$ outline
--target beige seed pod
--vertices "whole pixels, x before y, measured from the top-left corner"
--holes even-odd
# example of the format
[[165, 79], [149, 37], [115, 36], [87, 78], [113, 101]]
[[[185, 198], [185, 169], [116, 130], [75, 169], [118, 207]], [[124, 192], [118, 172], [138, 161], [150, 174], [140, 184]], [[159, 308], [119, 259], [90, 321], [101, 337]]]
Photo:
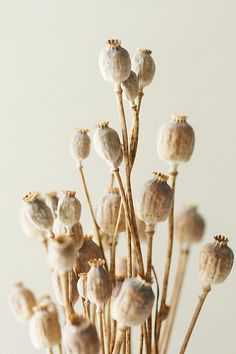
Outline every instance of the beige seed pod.
[[103, 78], [107, 81], [115, 84], [124, 81], [129, 77], [131, 69], [131, 60], [129, 54], [125, 48], [121, 47], [121, 41], [116, 39], [111, 39], [106, 42], [106, 46], [101, 51], [99, 55], [99, 68]]
[[138, 78], [139, 82], [140, 91], [142, 91], [144, 87], [148, 85], [152, 82], [155, 72], [155, 64], [153, 59], [151, 55], [152, 51], [147, 49], [138, 49], [138, 53], [134, 56], [132, 58], [132, 69], [136, 74]]
[[87, 285], [87, 273], [82, 273], [78, 275], [78, 279], [79, 278], [77, 283], [77, 287], [79, 295], [83, 298], [83, 299], [88, 300]]
[[57, 272], [61, 274], [72, 269], [76, 258], [76, 248], [74, 243], [70, 236], [57, 236], [56, 238], [52, 239], [49, 240], [48, 249], [48, 255], [50, 264], [53, 269]]
[[38, 301], [38, 306], [48, 307], [47, 308], [48, 311], [53, 313], [58, 316], [58, 312], [57, 308], [55, 304], [52, 300], [50, 295], [46, 294], [46, 295], [41, 296], [39, 300]]
[[74, 265], [74, 269], [77, 275], [81, 273], [88, 273], [89, 269], [90, 269], [90, 265], [88, 264], [89, 260], [97, 258], [102, 258], [102, 253], [100, 247], [92, 240], [92, 236], [88, 235], [85, 235], [83, 245], [80, 249], [77, 254], [76, 260]]
[[41, 306], [35, 307], [35, 312], [33, 316], [30, 321], [29, 327], [30, 335], [33, 346], [37, 349], [50, 349], [57, 345], [61, 342], [61, 331], [60, 326], [57, 315], [49, 310], [47, 306]]
[[151, 285], [144, 280], [139, 277], [129, 278], [124, 281], [121, 286], [120, 284], [113, 289], [111, 300], [111, 313], [113, 318], [122, 326], [133, 326], [142, 325], [149, 316], [151, 312], [154, 301], [154, 294], [152, 290]]
[[139, 81], [137, 76], [135, 72], [131, 70], [130, 75], [127, 80], [126, 80], [121, 83], [121, 87], [123, 91], [125, 99], [130, 102], [131, 107], [134, 107], [135, 105], [135, 99], [138, 95], [139, 91]]
[[[102, 232], [112, 236], [114, 235], [114, 233], [119, 212], [120, 205], [121, 201], [121, 197], [118, 188], [109, 188], [99, 204], [96, 210], [96, 219], [99, 226]], [[119, 226], [118, 231], [121, 232], [125, 231], [126, 227], [124, 209], [122, 209]]]
[[220, 235], [214, 237], [215, 242], [209, 243], [205, 245], [200, 253], [199, 258], [199, 274], [201, 279], [204, 283], [204, 285], [210, 285], [224, 282], [228, 276], [232, 268], [234, 259], [234, 255], [232, 249], [227, 245], [229, 240], [225, 237]]
[[163, 125], [160, 129], [158, 133], [157, 142], [157, 149], [160, 159], [167, 161], [172, 165], [177, 166], [181, 162], [185, 162], [189, 160], [193, 152], [195, 140], [194, 132], [192, 127], [187, 123], [187, 116], [179, 115], [172, 115], [171, 121]]
[[52, 211], [54, 216], [55, 219], [57, 215], [57, 211], [58, 203], [59, 199], [57, 195], [57, 192], [49, 192], [45, 194], [45, 201], [46, 203]]
[[[77, 249], [77, 250], [81, 248], [83, 244], [84, 239], [83, 238], [83, 230], [82, 226], [80, 222], [77, 223], [72, 226], [72, 232], [70, 236], [74, 242]], [[66, 227], [62, 224], [58, 218], [54, 220], [53, 231], [55, 235], [55, 236], [66, 235], [67, 233]]]
[[125, 280], [127, 277], [127, 258], [123, 257], [118, 257], [116, 260], [116, 269], [115, 273], [116, 275], [116, 279], [121, 280]]
[[53, 215], [51, 210], [44, 201], [40, 198], [38, 193], [30, 192], [28, 194], [24, 196], [23, 200], [25, 204], [24, 207], [25, 207], [25, 211], [29, 219], [35, 226], [36, 227], [41, 230], [46, 231], [50, 234], [52, 233], [53, 223]]
[[136, 213], [139, 219], [144, 221], [146, 225], [150, 224], [154, 225], [159, 222], [165, 221], [168, 217], [172, 208], [173, 202], [173, 192], [170, 186], [167, 184], [168, 176], [155, 172], [153, 179], [146, 182], [138, 196], [137, 202]]
[[75, 224], [79, 222], [81, 214], [81, 205], [80, 201], [75, 197], [76, 193], [77, 192], [65, 190], [67, 191], [63, 191], [64, 197], [59, 200], [57, 213], [59, 221], [66, 227], [68, 235], [72, 234], [72, 228]]
[[20, 222], [21, 227], [24, 234], [29, 237], [44, 237], [45, 235], [45, 231], [38, 229], [32, 222], [29, 218], [26, 211], [24, 205], [23, 208], [20, 209], [20, 212], [19, 216]]
[[101, 308], [108, 300], [110, 296], [111, 287], [110, 282], [109, 275], [105, 268], [104, 267], [105, 261], [101, 259], [94, 259], [89, 261], [90, 269], [87, 276], [87, 289], [88, 299], [98, 307]]
[[63, 342], [67, 353], [74, 354], [99, 354], [100, 348], [99, 340], [96, 328], [87, 318], [81, 316], [73, 315], [70, 321], [71, 322], [66, 324], [63, 330]]
[[[71, 270], [68, 275], [68, 294], [69, 302], [74, 305], [75, 305], [78, 300], [79, 296], [77, 288], [77, 280], [78, 280], [77, 276], [73, 270]], [[53, 270], [52, 275], [52, 283], [57, 301], [60, 305], [65, 306], [64, 301], [64, 296], [62, 291], [60, 274]]]
[[204, 233], [205, 226], [205, 222], [201, 215], [198, 213], [197, 206], [190, 205], [192, 206], [187, 206], [182, 212], [177, 215], [175, 223], [175, 233], [177, 238], [179, 242], [183, 243], [188, 247], [193, 243], [201, 241]]
[[88, 135], [88, 129], [83, 129], [77, 128], [74, 135], [71, 140], [71, 155], [72, 157], [79, 166], [80, 162], [88, 157], [90, 153], [90, 138]]
[[106, 161], [109, 166], [113, 169], [117, 169], [121, 162], [123, 157], [123, 151], [121, 145], [120, 139], [118, 133], [113, 129], [109, 127], [109, 121], [104, 122], [95, 124], [95, 132], [93, 136], [93, 141], [96, 153], [103, 159]]
[[23, 283], [19, 282], [19, 283], [14, 284], [12, 288], [10, 293], [9, 300], [10, 307], [14, 315], [20, 322], [24, 322], [29, 320], [32, 317], [33, 313], [33, 309], [36, 305], [36, 300], [34, 295], [31, 290], [28, 289], [23, 286]]

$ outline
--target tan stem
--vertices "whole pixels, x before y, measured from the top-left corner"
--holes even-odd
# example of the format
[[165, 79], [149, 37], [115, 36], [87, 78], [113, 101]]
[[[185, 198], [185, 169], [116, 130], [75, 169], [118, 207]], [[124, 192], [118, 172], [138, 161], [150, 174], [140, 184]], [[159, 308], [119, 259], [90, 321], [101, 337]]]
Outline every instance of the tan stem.
[[166, 354], [168, 349], [168, 346], [175, 318], [180, 296], [184, 278], [187, 265], [187, 261], [189, 256], [189, 250], [184, 249], [186, 250], [180, 248], [177, 269], [175, 277], [173, 289], [170, 304], [170, 308], [168, 316], [166, 321], [161, 340], [160, 351], [162, 354]]
[[125, 354], [126, 354], [126, 346], [127, 342], [126, 344], [127, 336], [127, 330], [125, 333], [125, 337], [123, 341], [122, 348], [122, 353]]
[[53, 354], [53, 352], [51, 348], [49, 348], [46, 350], [48, 354]]
[[97, 310], [99, 323], [100, 340], [100, 348], [101, 354], [105, 354], [104, 336], [103, 327], [103, 310], [100, 306]]
[[100, 249], [101, 247], [102, 256], [105, 262], [105, 266], [107, 270], [107, 263], [103, 247], [101, 238], [100, 229], [97, 223], [93, 209], [90, 196], [88, 190], [84, 174], [83, 170], [83, 166], [81, 162], [78, 168], [78, 169], [82, 182], [88, 207], [91, 217], [95, 229], [96, 235], [99, 243]]
[[115, 345], [116, 337], [116, 330], [117, 324], [115, 320], [112, 320], [111, 333], [111, 340], [110, 349], [110, 353], [114, 352], [113, 351], [114, 345]]
[[146, 322], [144, 322], [142, 326], [143, 328], [144, 339], [146, 351], [146, 354], [148, 353], [148, 336]]
[[135, 160], [138, 145], [139, 129], [139, 116], [138, 111], [136, 106], [134, 106], [133, 108], [132, 106], [133, 118], [133, 123], [131, 132], [130, 145], [129, 149], [130, 153], [130, 169], [131, 171]]
[[131, 352], [131, 329], [129, 326], [126, 331], [126, 354], [130, 354]]
[[211, 289], [211, 285], [203, 287], [202, 292], [202, 293], [199, 298], [199, 300], [196, 307], [191, 321], [189, 326], [180, 351], [179, 354], [184, 354], [186, 350], [188, 344], [192, 333], [195, 325], [198, 318], [203, 305], [207, 296]]
[[113, 171], [116, 177], [123, 205], [124, 207], [126, 222], [131, 232], [135, 248], [135, 249], [137, 260], [139, 271], [141, 278], [144, 274], [144, 270], [142, 256], [140, 244], [138, 236], [135, 231], [135, 226], [132, 218], [132, 222], [130, 219], [129, 211], [129, 207], [126, 198], [125, 192], [122, 181], [120, 176], [119, 169], [117, 169]]
[[66, 272], [62, 274], [61, 273], [60, 278], [61, 288], [63, 297], [63, 301], [65, 310], [66, 321], [68, 322], [70, 319], [72, 312], [73, 314], [73, 308], [72, 310], [71, 305], [69, 299], [69, 284], [68, 286], [69, 280], [69, 274], [70, 273]]
[[111, 255], [110, 264], [110, 270], [112, 285], [113, 287], [115, 284], [115, 258], [116, 248], [118, 236], [118, 232], [120, 221], [122, 210], [123, 206], [121, 201], [119, 207], [118, 215], [117, 219], [114, 233], [112, 243]]
[[147, 263], [146, 280], [149, 282], [151, 282], [152, 274], [152, 258], [153, 240], [153, 236], [155, 232], [154, 227], [147, 224], [145, 234], [146, 234], [147, 252]]
[[142, 99], [144, 95], [143, 91], [141, 90], [138, 95], [137, 98], [137, 108], [138, 114], [139, 114], [141, 106]]
[[139, 341], [139, 354], [142, 354], [143, 352], [143, 341], [144, 337], [143, 330], [143, 326], [140, 326], [140, 330]]
[[111, 173], [109, 187], [111, 189], [113, 189], [114, 185], [114, 175], [115, 174]]
[[110, 307], [111, 303], [111, 299], [108, 300], [107, 309], [107, 335], [106, 339], [107, 339], [106, 343], [107, 347], [107, 350], [106, 350], [108, 354], [110, 353], [111, 336], [111, 305]]
[[[169, 216], [168, 223], [168, 238], [167, 253], [165, 265], [164, 275], [162, 289], [162, 294], [159, 313], [157, 320], [156, 330], [155, 337], [156, 343], [157, 353], [159, 353], [159, 342], [161, 330], [162, 323], [166, 316], [167, 307], [166, 302], [167, 294], [169, 279], [170, 270], [172, 255], [173, 244], [174, 228], [174, 204], [173, 202], [173, 206]], [[170, 172], [171, 180], [171, 187], [173, 191], [174, 194], [175, 191], [175, 185], [177, 174], [176, 170], [175, 172]]]
[[62, 343], [58, 344], [58, 353], [60, 354], [64, 354], [62, 352], [62, 348], [61, 344]]
[[116, 340], [114, 348], [112, 352], [112, 354], [119, 354], [121, 349], [121, 347], [125, 337], [126, 327], [119, 327], [117, 333]]
[[[154, 331], [154, 335], [156, 332], [157, 321], [158, 315], [158, 311], [159, 295], [159, 285], [156, 273], [154, 268], [152, 265], [152, 270], [156, 285], [156, 301], [155, 316]], [[157, 344], [155, 334], [154, 336], [155, 341], [153, 349], [153, 354], [156, 354], [157, 352]]]

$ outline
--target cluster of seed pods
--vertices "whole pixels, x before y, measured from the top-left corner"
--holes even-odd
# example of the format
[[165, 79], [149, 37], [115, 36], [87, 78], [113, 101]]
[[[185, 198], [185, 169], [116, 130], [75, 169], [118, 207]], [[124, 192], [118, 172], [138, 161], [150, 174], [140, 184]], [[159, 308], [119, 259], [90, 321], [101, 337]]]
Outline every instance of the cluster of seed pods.
[[[145, 87], [151, 84], [155, 73], [155, 66], [151, 50], [140, 48], [131, 59], [127, 50], [121, 46], [121, 41], [114, 39], [107, 41], [99, 56], [99, 68], [104, 79], [113, 84], [118, 98], [118, 106], [121, 117], [122, 139], [116, 130], [111, 128], [108, 121], [96, 123], [92, 140], [96, 153], [108, 166], [112, 181], [94, 211], [83, 171], [83, 162], [90, 156], [91, 141], [88, 129], [76, 129], [71, 140], [70, 151], [82, 178], [82, 183], [93, 224], [91, 234], [84, 234], [81, 219], [82, 207], [75, 191], [64, 190], [59, 197], [56, 192], [47, 193], [43, 198], [39, 193], [30, 192], [23, 198], [24, 206], [21, 211], [21, 222], [23, 230], [27, 236], [35, 236], [40, 239], [45, 248], [56, 300], [65, 312], [65, 323], [61, 323], [55, 303], [47, 296], [36, 299], [35, 295], [21, 283], [14, 284], [9, 299], [12, 311], [19, 321], [29, 322], [30, 337], [35, 348], [44, 349], [51, 354], [57, 345], [60, 354], [65, 350], [65, 354], [119, 354], [126, 334], [126, 342], [129, 343], [130, 327], [139, 326], [146, 345], [146, 354], [158, 354], [161, 347], [166, 352], [184, 272], [182, 254], [188, 255], [191, 245], [202, 240], [205, 227], [205, 222], [195, 206], [186, 207], [174, 220], [174, 203], [175, 181], [180, 164], [189, 161], [194, 150], [195, 138], [193, 129], [187, 122], [187, 116], [174, 114], [171, 119], [160, 128], [157, 135], [157, 152], [160, 159], [165, 161], [169, 167], [169, 175], [154, 171], [152, 178], [142, 185], [134, 204], [131, 187], [131, 173], [137, 149], [139, 129], [139, 114], [141, 102]], [[208, 292], [213, 284], [223, 282], [228, 276], [233, 264], [233, 252], [228, 246], [228, 238], [216, 235], [214, 243], [205, 245], [200, 254], [199, 273], [203, 283], [204, 295]], [[153, 241], [156, 225], [169, 220], [169, 240], [160, 306], [155, 315], [155, 332], [152, 336], [153, 317], [153, 306], [159, 297], [159, 286], [152, 260]], [[166, 302], [174, 233], [180, 246], [180, 264], [177, 268], [176, 287], [169, 307]], [[123, 97], [128, 101], [133, 113], [133, 126], [129, 137], [127, 133]], [[116, 255], [116, 246], [119, 241], [118, 235], [125, 236], [128, 246], [121, 258]], [[159, 341], [162, 322], [167, 318], [163, 334], [163, 341]], [[119, 169], [124, 163], [126, 182], [122, 180]], [[146, 250], [147, 264], [144, 268], [142, 254]], [[181, 354], [185, 351], [191, 333], [186, 338]], [[78, 305], [80, 299], [84, 314], [78, 314]], [[153, 275], [157, 283], [157, 291], [153, 291]], [[131, 354], [131, 347], [127, 344], [126, 353]], [[104, 332], [107, 336], [105, 341]]]

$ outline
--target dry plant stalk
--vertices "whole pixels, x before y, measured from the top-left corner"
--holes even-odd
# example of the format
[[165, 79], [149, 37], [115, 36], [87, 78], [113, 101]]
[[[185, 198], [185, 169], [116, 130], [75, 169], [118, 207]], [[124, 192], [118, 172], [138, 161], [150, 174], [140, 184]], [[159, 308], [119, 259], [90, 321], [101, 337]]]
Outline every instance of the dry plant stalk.
[[[61, 339], [62, 334], [66, 352], [76, 354], [117, 354], [121, 353], [131, 354], [132, 350], [133, 326], [140, 326], [139, 353], [154, 354], [166, 354], [179, 299], [191, 243], [201, 240], [205, 224], [193, 208], [176, 220], [176, 233], [180, 246], [179, 260], [170, 306], [166, 304], [168, 294], [174, 236], [174, 204], [175, 184], [180, 164], [189, 160], [193, 152], [195, 141], [193, 128], [187, 123], [187, 115], [173, 115], [171, 121], [163, 125], [159, 131], [157, 141], [158, 156], [169, 164], [169, 176], [155, 172], [153, 178], [144, 184], [135, 203], [132, 188], [132, 173], [138, 146], [140, 129], [140, 111], [145, 88], [153, 81], [156, 67], [150, 49], [139, 49], [132, 59], [127, 50], [121, 46], [121, 40], [113, 39], [107, 41], [99, 56], [99, 68], [104, 79], [112, 84], [114, 88], [121, 129], [121, 140], [118, 132], [110, 126], [107, 120], [94, 125], [93, 143], [96, 153], [107, 164], [110, 181], [109, 189], [95, 211], [93, 207], [84, 172], [84, 160], [90, 157], [91, 142], [88, 129], [79, 128], [75, 130], [70, 147], [71, 154], [79, 173], [93, 227], [98, 244], [92, 240], [91, 236], [84, 235], [80, 219], [83, 209], [75, 191], [65, 190], [60, 198], [56, 192], [47, 193], [43, 199], [38, 193], [30, 192], [24, 198], [24, 208], [21, 213], [21, 223], [26, 235], [38, 237], [43, 244], [51, 267], [54, 288], [59, 304], [63, 307], [66, 321], [59, 322], [59, 312], [49, 296], [37, 300], [32, 292], [19, 284], [13, 287], [10, 297], [10, 304], [13, 312], [18, 319], [25, 322], [30, 321], [30, 332], [34, 345], [38, 348], [42, 347], [49, 353], [53, 353], [54, 347], [62, 354]], [[203, 281], [203, 290], [184, 340], [180, 354], [185, 352], [194, 327], [204, 302], [213, 284], [224, 281], [227, 277], [233, 265], [233, 252], [227, 245], [228, 239], [222, 236], [216, 236], [214, 243], [205, 246], [200, 255], [200, 275]], [[158, 279], [153, 264], [153, 241], [156, 225], [168, 219], [168, 241], [160, 303]], [[116, 247], [124, 233], [127, 246], [121, 258], [117, 256]], [[127, 124], [127, 113], [125, 107], [124, 98], [128, 103], [133, 120], [130, 133]], [[74, 304], [80, 300], [84, 310], [84, 315], [75, 314]], [[147, 264], [144, 264], [142, 251], [146, 251]], [[119, 169], [124, 163], [124, 178]], [[153, 278], [156, 284], [155, 294], [152, 289]], [[164, 318], [166, 321], [164, 332], [161, 331]], [[155, 311], [151, 310], [155, 301]], [[166, 182], [170, 177], [170, 185]], [[108, 259], [107, 248], [110, 252]]]

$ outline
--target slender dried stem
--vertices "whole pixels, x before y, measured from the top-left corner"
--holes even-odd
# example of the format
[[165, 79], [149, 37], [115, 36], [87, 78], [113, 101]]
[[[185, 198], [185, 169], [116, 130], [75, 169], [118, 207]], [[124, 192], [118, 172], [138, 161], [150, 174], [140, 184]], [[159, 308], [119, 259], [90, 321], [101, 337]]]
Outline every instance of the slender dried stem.
[[186, 350], [188, 344], [192, 333], [195, 325], [198, 318], [203, 305], [207, 296], [211, 289], [211, 286], [209, 285], [204, 287], [203, 286], [202, 293], [199, 298], [199, 300], [196, 307], [191, 321], [189, 326], [183, 343], [180, 351], [179, 354], [184, 354]]
[[104, 336], [103, 325], [103, 310], [100, 306], [99, 308], [97, 308], [98, 319], [99, 323], [100, 340], [100, 346], [101, 354], [105, 354]]
[[131, 132], [130, 143], [129, 151], [130, 153], [130, 169], [131, 171], [135, 160], [138, 145], [139, 129], [139, 116], [137, 108], [137, 106], [133, 106], [135, 107], [132, 107], [133, 117], [133, 123]]
[[[167, 254], [166, 258], [164, 274], [162, 290], [162, 294], [159, 313], [157, 320], [155, 339], [156, 341], [156, 345], [157, 353], [159, 353], [159, 342], [161, 330], [162, 323], [164, 319], [165, 319], [167, 315], [167, 311], [168, 307], [166, 303], [168, 285], [169, 281], [170, 268], [171, 264], [172, 254], [173, 245], [174, 227], [174, 202], [173, 205], [168, 221], [168, 239]], [[175, 191], [175, 184], [177, 175], [177, 171], [170, 172], [171, 180], [171, 187], [173, 190], [174, 193]]]
[[113, 287], [115, 284], [115, 255], [117, 242], [118, 236], [118, 231], [121, 215], [122, 210], [123, 206], [121, 201], [119, 207], [118, 215], [117, 219], [114, 233], [112, 243], [111, 255], [110, 264], [110, 270], [112, 285]]
[[170, 308], [168, 316], [165, 325], [163, 333], [161, 340], [161, 347], [160, 345], [161, 350], [160, 350], [162, 354], [166, 354], [167, 352], [169, 342], [175, 318], [178, 305], [182, 287], [186, 269], [187, 265], [187, 261], [189, 256], [189, 250], [187, 249], [181, 249], [181, 247], [180, 246], [179, 255], [177, 269], [175, 277], [173, 289], [170, 304]]
[[58, 352], [59, 354], [63, 354], [62, 349], [61, 343], [59, 344], [58, 345]]
[[109, 298], [107, 305], [107, 334], [106, 341], [107, 349], [107, 353], [109, 354], [110, 350], [111, 336], [111, 305], [110, 307], [111, 303], [111, 299]]
[[82, 183], [84, 190], [88, 207], [95, 230], [96, 234], [99, 243], [100, 249], [101, 247], [102, 256], [105, 261], [105, 266], [107, 270], [107, 263], [101, 239], [100, 229], [96, 221], [95, 215], [93, 209], [90, 196], [88, 190], [84, 174], [83, 170], [83, 166], [81, 162], [78, 169], [78, 170], [81, 177]]
[[126, 354], [130, 354], [131, 352], [131, 329], [129, 326], [126, 331], [126, 342], [125, 340], [126, 346]]
[[51, 348], [49, 348], [46, 350], [48, 354], [53, 354], [53, 352]]
[[69, 274], [70, 273], [66, 272], [60, 275], [61, 290], [62, 289], [63, 300], [65, 311], [66, 321], [68, 322], [70, 319], [71, 315], [73, 312], [73, 310], [70, 303], [69, 298], [69, 288], [68, 284], [69, 278]]
[[153, 225], [147, 225], [146, 228], [145, 234], [146, 234], [147, 252], [147, 265], [146, 276], [146, 280], [149, 282], [151, 282], [152, 274], [152, 258], [153, 240], [153, 236], [155, 232], [154, 227]]
[[[152, 265], [152, 270], [156, 285], [156, 301], [155, 316], [154, 333], [154, 337], [155, 337], [157, 322], [158, 311], [159, 295], [159, 286], [158, 279], [154, 268]], [[156, 341], [155, 339], [155, 344], [153, 350], [153, 352], [156, 354], [157, 352]]]
[[142, 354], [143, 352], [143, 343], [144, 337], [143, 330], [143, 326], [140, 326], [140, 330], [139, 341], [139, 354]]
[[137, 98], [137, 108], [138, 114], [139, 114], [141, 106], [142, 99], [144, 95], [143, 91], [141, 90], [138, 95]]
[[111, 333], [111, 340], [110, 349], [110, 353], [114, 352], [113, 351], [116, 339], [116, 332], [117, 322], [114, 320], [112, 320]]
[[119, 354], [121, 349], [122, 344], [125, 338], [126, 327], [119, 327], [118, 330], [116, 338], [116, 340], [114, 348], [112, 354]]
[[114, 175], [115, 174], [111, 173], [109, 187], [111, 189], [113, 189], [114, 185]]

